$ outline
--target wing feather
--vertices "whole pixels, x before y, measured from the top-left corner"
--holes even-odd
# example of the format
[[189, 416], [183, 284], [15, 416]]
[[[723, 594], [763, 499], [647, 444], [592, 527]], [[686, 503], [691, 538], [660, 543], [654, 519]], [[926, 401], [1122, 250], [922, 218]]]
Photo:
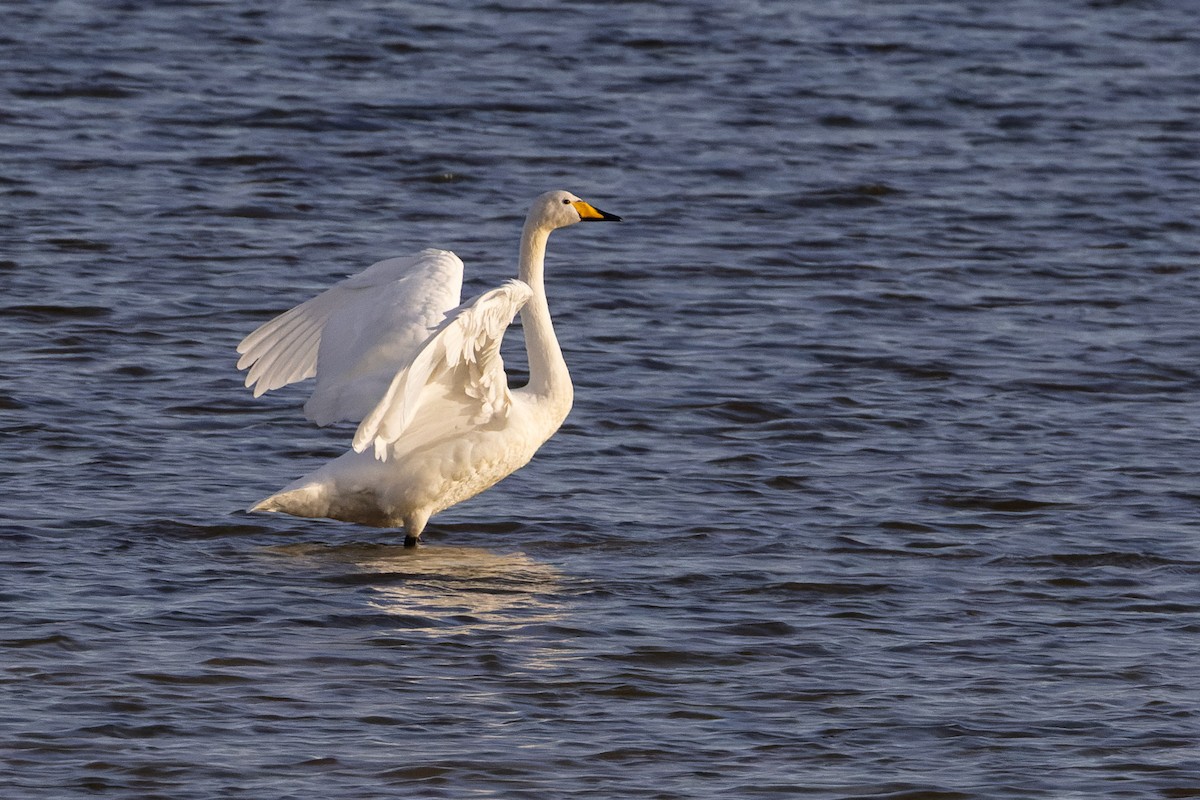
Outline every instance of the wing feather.
[[[238, 348], [243, 354], [238, 363], [239, 369], [248, 369], [244, 385], [253, 389], [255, 397], [293, 382], [314, 376], [316, 371], [316, 349], [314, 337], [319, 341], [320, 331], [333, 309], [321, 309], [310, 301], [289, 311], [255, 331], [260, 336], [252, 343], [249, 336]], [[285, 353], [291, 355], [292, 366], [287, 369], [275, 367]]]
[[[260, 385], [256, 390], [257, 395], [316, 375], [317, 361], [316, 355], [322, 328], [310, 320], [299, 320], [288, 332], [286, 338], [281, 340], [276, 348], [255, 365], [261, 375], [269, 375], [271, 380]], [[254, 376], [248, 374], [248, 379]]]
[[260, 326], [240, 343], [238, 368], [248, 370], [245, 383], [256, 395], [315, 376], [318, 380], [305, 409], [309, 418], [322, 425], [339, 420], [359, 421], [376, 404], [399, 368], [407, 363], [430, 331], [459, 300], [463, 267], [461, 260], [449, 251], [428, 249], [417, 254], [383, 260]]
[[520, 280], [511, 280], [453, 310], [425, 341], [409, 363], [397, 373], [380, 401], [362, 421], [353, 440], [354, 451], [362, 452], [372, 443], [378, 460], [386, 460], [390, 445], [401, 438], [416, 414], [429, 387], [435, 382], [450, 383], [453, 390], [469, 399], [472, 407], [472, 424], [485, 424], [497, 415], [503, 419], [512, 403], [500, 350], [503, 336], [515, 315], [531, 296], [533, 290]]

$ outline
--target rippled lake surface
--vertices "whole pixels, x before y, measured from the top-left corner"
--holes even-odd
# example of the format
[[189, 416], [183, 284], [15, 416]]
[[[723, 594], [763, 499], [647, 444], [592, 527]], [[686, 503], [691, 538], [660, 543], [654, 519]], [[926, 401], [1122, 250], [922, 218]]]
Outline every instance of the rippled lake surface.
[[[1200, 546], [1197, 197], [1200, 186], [1200, 32], [1186, 2], [783, 2], [405, 3], [402, 2], [0, 3], [0, 416], [5, 451], [0, 468], [0, 794], [7, 798], [734, 798], [1175, 798], [1200, 796]], [[234, 367], [236, 342], [261, 322], [376, 260], [430, 246], [452, 247], [468, 263], [468, 295], [512, 275], [520, 222], [531, 197], [549, 188], [568, 188], [627, 221], [560, 231], [550, 241], [548, 292], [578, 393], [572, 417], [529, 466], [486, 494], [436, 517], [416, 553], [386, 529], [244, 514], [240, 510], [346, 448], [349, 429], [316, 430], [301, 418], [302, 386], [252, 400]]]

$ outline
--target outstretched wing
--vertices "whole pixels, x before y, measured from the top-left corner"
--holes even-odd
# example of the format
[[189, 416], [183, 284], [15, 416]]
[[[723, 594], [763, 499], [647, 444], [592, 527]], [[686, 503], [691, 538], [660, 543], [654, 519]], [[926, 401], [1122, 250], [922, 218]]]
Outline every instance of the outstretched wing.
[[321, 425], [341, 420], [360, 421], [379, 401], [397, 371], [409, 362], [429, 333], [460, 300], [463, 266], [461, 260], [450, 251], [427, 249], [415, 255], [383, 260], [259, 327], [239, 344], [239, 369], [249, 369], [244, 385], [253, 389], [255, 396], [316, 375], [316, 386], [304, 409], [308, 418]]
[[[470, 412], [470, 424], [481, 425], [498, 416], [503, 419], [512, 403], [500, 350], [503, 336], [515, 315], [531, 296], [532, 289], [522, 281], [510, 280], [498, 288], [485, 293], [450, 312], [446, 319], [422, 345], [410, 363], [395, 376], [383, 397], [361, 423], [353, 440], [354, 451], [361, 452], [373, 443], [377, 459], [386, 460], [390, 445], [402, 437], [425, 401], [442, 403], [449, 400]], [[452, 425], [449, 408], [444, 423], [428, 417], [428, 424]]]

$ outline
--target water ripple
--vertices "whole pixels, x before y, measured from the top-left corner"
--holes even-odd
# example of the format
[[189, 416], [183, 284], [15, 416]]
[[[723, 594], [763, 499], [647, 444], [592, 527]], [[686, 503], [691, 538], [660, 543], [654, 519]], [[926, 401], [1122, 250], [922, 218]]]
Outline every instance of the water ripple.
[[[11, 445], [4, 463], [0, 749], [5, 794], [34, 800], [103, 792], [112, 797], [738, 797], [889, 798], [1194, 797], [1198, 617], [1195, 460], [1197, 255], [1188, 197], [1195, 193], [1195, 24], [1182, 5], [1090, 1], [1053, 14], [1045, 4], [656, 4], [636, 1], [556, 9], [504, 2], [388, 8], [365, 3], [258, 5], [8, 4], [1, 40], [0, 256], [0, 426]], [[345, 449], [350, 430], [303, 425], [300, 390], [252, 400], [233, 369], [235, 343], [259, 322], [376, 259], [430, 245], [455, 248], [470, 265], [468, 292], [508, 277], [524, 202], [555, 185], [601, 200], [627, 222], [600, 235], [555, 234], [547, 288], [578, 391], [572, 417], [529, 466], [484, 496], [434, 519], [425, 549], [405, 552], [394, 532], [242, 513], [256, 498]], [[519, 332], [505, 356], [520, 375]]]

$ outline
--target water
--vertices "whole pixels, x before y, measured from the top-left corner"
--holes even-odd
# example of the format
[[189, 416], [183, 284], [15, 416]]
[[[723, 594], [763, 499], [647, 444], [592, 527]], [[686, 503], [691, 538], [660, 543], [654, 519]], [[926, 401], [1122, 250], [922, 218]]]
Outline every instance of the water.
[[[1197, 272], [1200, 40], [1187, 3], [597, 2], [587, 4], [233, 2], [221, 4], [4, 3], [0, 48], [0, 277], [3, 564], [0, 568], [0, 793], [9, 798], [610, 797], [1174, 798], [1200, 795], [1197, 694], [1200, 671]], [[628, 221], [558, 232], [550, 241], [549, 298], [578, 388], [574, 414], [530, 466], [483, 496], [435, 518], [419, 552], [404, 552], [393, 533], [338, 523], [243, 515], [239, 510], [343, 450], [350, 433], [306, 426], [298, 388], [253, 401], [234, 369], [236, 341], [262, 321], [377, 259], [437, 244], [464, 256], [470, 294], [511, 276], [520, 219], [534, 194], [561, 186]]]

